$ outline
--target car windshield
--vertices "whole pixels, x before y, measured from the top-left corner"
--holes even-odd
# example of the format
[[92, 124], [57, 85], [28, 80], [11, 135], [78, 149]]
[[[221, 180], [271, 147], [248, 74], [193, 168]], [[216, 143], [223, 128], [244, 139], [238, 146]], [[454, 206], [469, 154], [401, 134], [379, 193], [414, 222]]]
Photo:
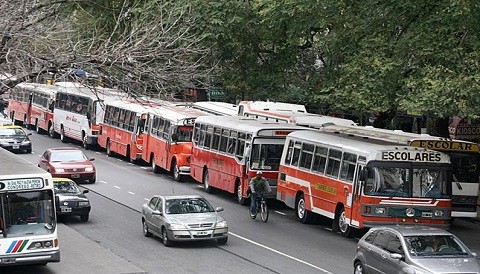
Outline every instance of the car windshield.
[[0, 136], [15, 136], [22, 137], [26, 136], [25, 132], [21, 129], [15, 128], [3, 128], [1, 129], [0, 130]]
[[88, 159], [87, 158], [82, 151], [56, 151], [51, 153], [51, 162], [82, 162]]
[[416, 235], [414, 236], [405, 236], [405, 240], [407, 247], [407, 249], [411, 256], [441, 256], [464, 255], [468, 255], [469, 253], [464, 245], [455, 236], [449, 235]]
[[166, 214], [179, 214], [198, 213], [215, 212], [214, 208], [204, 199], [200, 198], [189, 198], [185, 199], [172, 199], [166, 201]]
[[80, 190], [74, 182], [70, 181], [57, 181], [55, 182], [54, 183], [54, 188], [56, 193], [79, 194], [81, 194]]

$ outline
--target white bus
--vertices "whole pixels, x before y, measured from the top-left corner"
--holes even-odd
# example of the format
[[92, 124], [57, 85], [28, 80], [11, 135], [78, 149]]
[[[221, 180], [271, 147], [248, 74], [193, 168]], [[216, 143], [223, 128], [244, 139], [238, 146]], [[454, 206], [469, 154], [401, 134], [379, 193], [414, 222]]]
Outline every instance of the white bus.
[[450, 156], [453, 177], [452, 186], [452, 217], [461, 217], [476, 218], [480, 183], [480, 147], [477, 143], [434, 136], [427, 134], [420, 134], [405, 132], [398, 130], [392, 130], [376, 128], [370, 126], [364, 127], [358, 126], [354, 127], [333, 125], [323, 128], [324, 131], [337, 132], [360, 136], [371, 139], [387, 141], [393, 144], [406, 145], [414, 147], [421, 147], [442, 152]]
[[240, 116], [250, 117], [256, 119], [276, 122], [287, 123], [318, 129], [332, 124], [339, 125], [355, 126], [356, 124], [353, 120], [311, 113], [307, 113], [306, 109], [304, 105], [292, 104], [279, 102], [251, 101], [243, 101], [239, 103], [238, 114]]
[[16, 155], [0, 148], [0, 158], [2, 162], [0, 168], [0, 265], [24, 265], [29, 264], [44, 265], [50, 262], [60, 262], [60, 253], [55, 212], [55, 199], [52, 178], [50, 174]]
[[54, 129], [56, 134], [59, 134], [62, 142], [67, 142], [69, 138], [82, 142], [83, 146], [87, 148], [92, 145], [97, 145], [100, 126], [99, 123], [102, 121], [105, 110], [104, 101], [114, 100], [126, 97], [119, 90], [97, 87], [89, 87], [81, 85], [77, 83], [69, 82], [59, 82], [54, 84], [58, 89], [56, 95], [54, 113]]

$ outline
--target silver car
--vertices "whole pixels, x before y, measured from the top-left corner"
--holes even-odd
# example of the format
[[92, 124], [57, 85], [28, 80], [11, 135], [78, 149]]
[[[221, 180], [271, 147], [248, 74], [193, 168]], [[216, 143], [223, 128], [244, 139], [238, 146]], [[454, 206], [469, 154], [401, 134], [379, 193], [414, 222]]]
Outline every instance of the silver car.
[[165, 246], [170, 246], [176, 241], [185, 241], [216, 240], [220, 244], [226, 244], [228, 239], [228, 229], [227, 222], [217, 213], [224, 210], [220, 206], [214, 209], [206, 199], [199, 195], [177, 196], [168, 196], [154, 195], [142, 208], [142, 218], [143, 232], [146, 237], [154, 235], [161, 238]]
[[357, 245], [357, 252], [353, 261], [354, 269], [354, 273], [358, 274], [363, 273], [413, 273], [417, 274], [446, 273], [480, 273], [480, 266], [475, 253], [471, 252], [456, 236], [447, 231], [437, 228], [422, 226], [402, 226], [388, 226], [371, 228], [359, 241]]

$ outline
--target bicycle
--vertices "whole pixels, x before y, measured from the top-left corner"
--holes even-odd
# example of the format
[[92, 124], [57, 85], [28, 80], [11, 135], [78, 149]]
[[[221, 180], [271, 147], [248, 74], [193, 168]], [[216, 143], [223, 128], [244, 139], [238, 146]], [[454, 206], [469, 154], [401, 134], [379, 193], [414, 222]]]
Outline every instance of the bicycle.
[[263, 195], [260, 195], [260, 199], [257, 199], [257, 212], [254, 214], [251, 213], [249, 208], [250, 217], [253, 219], [256, 219], [257, 214], [260, 209], [260, 215], [261, 219], [263, 222], [267, 222], [268, 221], [269, 213], [267, 204], [265, 199]]

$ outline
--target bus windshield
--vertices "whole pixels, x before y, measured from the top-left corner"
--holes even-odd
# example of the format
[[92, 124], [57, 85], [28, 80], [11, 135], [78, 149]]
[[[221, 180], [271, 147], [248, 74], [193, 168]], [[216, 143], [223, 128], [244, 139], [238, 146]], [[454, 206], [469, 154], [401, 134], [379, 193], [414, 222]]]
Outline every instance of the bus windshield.
[[253, 146], [251, 158], [251, 165], [252, 169], [263, 170], [278, 171], [279, 169], [280, 160], [283, 150], [284, 144], [271, 144], [254, 144]]
[[174, 131], [177, 135], [177, 139], [176, 142], [191, 142], [192, 140], [192, 138], [193, 126], [179, 126], [175, 128]]
[[456, 182], [479, 183], [479, 175], [478, 164], [479, 160], [477, 154], [468, 153], [450, 153], [452, 167], [453, 179]]
[[400, 197], [427, 198], [450, 198], [448, 185], [449, 183], [447, 169], [440, 169], [431, 167], [427, 168], [424, 167], [420, 168], [400, 166], [383, 166], [379, 165], [372, 167], [367, 167], [368, 174], [364, 190], [365, 195], [377, 196]]
[[17, 192], [19, 193], [9, 192], [0, 194], [0, 233], [5, 238], [21, 237], [27, 235], [46, 235], [54, 233], [55, 229], [55, 216], [53, 200], [53, 190], [41, 190], [43, 191]]

